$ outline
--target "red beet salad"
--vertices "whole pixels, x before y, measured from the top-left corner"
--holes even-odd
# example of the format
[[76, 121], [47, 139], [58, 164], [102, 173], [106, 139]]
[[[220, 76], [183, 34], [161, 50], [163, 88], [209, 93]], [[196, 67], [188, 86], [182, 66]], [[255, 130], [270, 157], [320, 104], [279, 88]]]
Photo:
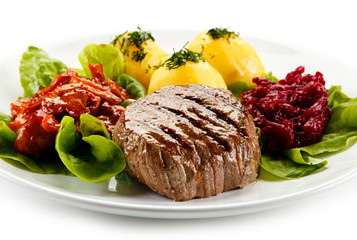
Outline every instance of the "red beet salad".
[[322, 74], [317, 71], [315, 75], [307, 74], [303, 75], [305, 68], [301, 66], [289, 73], [285, 78], [277, 82], [257, 77], [252, 80], [257, 86], [251, 90], [242, 94], [242, 102], [253, 117], [255, 123], [267, 137], [268, 143], [268, 149], [273, 152], [285, 149], [310, 145], [317, 142], [322, 136], [332, 114], [331, 109], [327, 107], [327, 100], [328, 92], [325, 87], [325, 82]]

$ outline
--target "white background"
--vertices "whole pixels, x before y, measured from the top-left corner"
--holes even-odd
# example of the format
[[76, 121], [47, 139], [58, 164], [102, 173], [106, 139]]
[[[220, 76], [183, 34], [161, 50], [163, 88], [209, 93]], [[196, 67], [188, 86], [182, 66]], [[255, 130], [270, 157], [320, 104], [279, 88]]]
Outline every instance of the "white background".
[[[275, 41], [308, 47], [328, 54], [356, 68], [357, 42], [357, 14], [353, 1], [304, 1], [226, 1], [222, 0], [208, 1], [188, 1], [184, 0], [174, 1], [107, 1], [103, 0], [91, 1], [41, 1], [0, 1], [0, 60], [15, 51], [24, 50], [30, 45], [39, 46], [56, 41], [80, 38], [87, 35], [118, 33], [116, 29], [134, 29], [138, 24], [144, 29], [186, 29], [201, 30], [214, 27], [226, 27], [242, 33]], [[0, 239], [128, 239], [192, 239], [202, 238], [209, 239], [316, 239], [354, 238], [356, 230], [355, 216], [357, 212], [357, 175], [347, 181], [329, 190], [316, 194], [287, 206], [258, 213], [223, 218], [194, 220], [166, 220], [134, 218], [94, 212], [73, 207], [51, 200], [0, 178]], [[350, 76], [357, 80], [357, 76]]]

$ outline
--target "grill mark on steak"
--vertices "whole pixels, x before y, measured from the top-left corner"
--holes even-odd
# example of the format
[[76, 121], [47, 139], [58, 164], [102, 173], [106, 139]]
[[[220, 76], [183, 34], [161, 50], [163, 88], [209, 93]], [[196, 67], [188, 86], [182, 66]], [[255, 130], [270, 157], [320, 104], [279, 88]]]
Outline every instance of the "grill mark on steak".
[[[244, 125], [244, 122], [240, 122], [240, 124], [239, 124], [227, 116], [231, 113], [227, 113], [215, 108], [215, 107], [208, 104], [204, 104], [204, 100], [195, 96], [184, 96], [181, 94], [176, 94], [174, 95], [179, 96], [183, 99], [191, 101], [201, 106], [203, 106], [208, 110], [214, 113], [218, 119], [219, 119], [225, 122], [229, 125], [233, 126], [234, 129], [239, 129], [241, 130], [236, 132], [245, 138], [248, 137], [247, 133], [245, 129], [246, 128], [241, 125]], [[229, 102], [220, 96], [219, 95], [219, 99], [230, 106], [234, 109], [238, 110], [246, 116], [247, 114], [246, 110], [240, 107]], [[199, 116], [203, 118], [204, 118], [212, 123], [217, 124], [217, 123], [205, 116], [201, 115]]]
[[[222, 148], [220, 145], [214, 144], [208, 139], [213, 138], [218, 144], [223, 144], [220, 138], [215, 135], [209, 131], [207, 132], [211, 134], [205, 136], [205, 138], [201, 139], [207, 146], [211, 146], [211, 149], [204, 149], [201, 151], [197, 151], [201, 160], [204, 159], [212, 159], [212, 161], [204, 161], [207, 163], [203, 165], [208, 168], [212, 169], [213, 176], [209, 177], [205, 175], [203, 176], [205, 180], [209, 182], [208, 179], [214, 179], [213, 185], [206, 186], [202, 189], [204, 190], [203, 194], [205, 197], [207, 193], [212, 191], [217, 193], [222, 192], [224, 188], [226, 190], [230, 188], [235, 184], [240, 184], [236, 182], [228, 184], [227, 186], [224, 186], [225, 178], [231, 179], [235, 179], [233, 176], [237, 174], [242, 175], [244, 168], [241, 163], [241, 156], [236, 156], [240, 159], [237, 163], [229, 159], [233, 157], [222, 156], [222, 160], [218, 161], [210, 156], [202, 156], [202, 153], [206, 153], [211, 151], [215, 152], [218, 150], [217, 147]], [[163, 106], [161, 108], [173, 113], [173, 116], [179, 116], [187, 120], [191, 124], [196, 128], [184, 128], [182, 130], [189, 136], [194, 137], [194, 134], [200, 130], [207, 130], [207, 127], [203, 127], [202, 123], [192, 118], [187, 115], [182, 111]], [[222, 174], [222, 182], [217, 190], [217, 180], [220, 177], [216, 171], [217, 167], [213, 167], [213, 162], [223, 162], [222, 165], [226, 165], [228, 169], [238, 169], [228, 176], [230, 177], [225, 177], [225, 174]], [[224, 140], [225, 147], [224, 151], [231, 151], [232, 147], [228, 141]], [[235, 136], [232, 136], [232, 138], [238, 138], [239, 135]], [[194, 140], [195, 146], [197, 150], [197, 145]], [[195, 112], [194, 110], [189, 112]], [[225, 171], [228, 173], [231, 171]], [[191, 129], [194, 129], [193, 132]], [[186, 130], [190, 129], [190, 131]], [[206, 188], [212, 188], [210, 189]]]
[[[233, 126], [234, 126], [235, 129], [239, 129], [241, 131], [236, 131], [238, 134], [245, 138], [247, 138], [248, 137], [245, 126], [243, 125], [245, 124], [243, 120], [240, 124], [239, 124], [227, 116], [227, 113], [221, 111], [213, 108], [211, 107], [207, 107], [207, 109], [208, 109], [216, 114], [217, 118], [218, 118], [224, 121]], [[238, 109], [240, 109], [239, 107]]]
[[[194, 137], [194, 139], [203, 141], [205, 145], [213, 147], [210, 149], [206, 149], [200, 152], [209, 152], [216, 148], [221, 148], [224, 143], [224, 150], [230, 150], [230, 147], [227, 141], [223, 140], [216, 136], [216, 133], [211, 133], [210, 129], [202, 125], [199, 121], [188, 116], [184, 112], [166, 107], [161, 106], [161, 107], [155, 105], [155, 109], [165, 114], [165, 112], [169, 114], [171, 113], [173, 122], [177, 121], [180, 118], [185, 118], [188, 122], [192, 124], [194, 128], [190, 127], [182, 129], [188, 138], [188, 136]], [[176, 140], [183, 146], [190, 146], [188, 150], [192, 153], [193, 152], [198, 152], [188, 144], [187, 144], [182, 136], [177, 134], [173, 129], [166, 127], [158, 126], [164, 133], [169, 134], [172, 138]], [[204, 196], [207, 196], [207, 192], [213, 191], [218, 193], [219, 191], [216, 190], [217, 181], [215, 180], [219, 178], [216, 174], [215, 168], [216, 170], [217, 168], [212, 166], [212, 162], [217, 162], [215, 161], [207, 161], [207, 167], [211, 168], [213, 175], [209, 177], [205, 176], [206, 180], [205, 181], [207, 182], [209, 178], [214, 180], [213, 184], [210, 186], [211, 190], [204, 188]], [[210, 134], [204, 138], [201, 137], [203, 136], [196, 133], [203, 131], [207, 134], [207, 129]], [[186, 175], [186, 179], [191, 175], [190, 171], [186, 171], [191, 168], [184, 168]], [[162, 140], [156, 136], [156, 133], [153, 137], [162, 143]], [[217, 143], [213, 143], [207, 138], [213, 138]], [[201, 161], [202, 163], [202, 157], [203, 156], [199, 155]], [[212, 159], [212, 157], [206, 157], [206, 159]], [[197, 145], [194, 140], [194, 146], [198, 146]], [[224, 161], [223, 157], [221, 161]], [[174, 185], [172, 188], [175, 189]], [[223, 191], [223, 185], [222, 189]]]
[[[144, 119], [142, 120], [136, 120], [137, 125], [141, 127], [142, 127], [143, 124], [145, 128], [146, 126], [146, 131], [149, 131], [150, 134], [148, 136], [153, 138], [154, 139], [159, 143], [165, 145], [165, 148], [170, 149], [177, 149], [175, 144], [178, 144], [183, 147], [187, 148], [192, 151], [193, 150], [192, 145], [193, 144], [189, 142], [180, 135], [176, 133], [176, 131], [168, 126], [165, 126], [161, 124], [155, 124], [151, 122], [147, 122], [147, 121], [148, 120]], [[153, 105], [155, 106], [146, 106], [146, 108], [150, 108], [152, 110], [150, 111], [152, 115], [157, 115], [152, 118], [156, 118], [160, 119], [160, 115], [161, 115], [161, 117], [163, 112], [161, 107], [157, 106]], [[174, 154], [178, 154], [175, 150]]]
[[[248, 137], [246, 130], [244, 126], [244, 121], [241, 122], [241, 124], [238, 124], [234, 121], [225, 115], [226, 114], [219, 111], [208, 106], [206, 106], [207, 109], [214, 113], [217, 117], [217, 119], [224, 121], [227, 124], [233, 126], [236, 130], [237, 128], [243, 131], [236, 131], [236, 133], [245, 138]], [[187, 109], [198, 116], [203, 119], [217, 126], [224, 127], [220, 122], [215, 121], [215, 119], [210, 118], [207, 116], [202, 114], [194, 109]]]
[[187, 143], [186, 139], [183, 139], [183, 137], [181, 135], [177, 134], [175, 130], [166, 126], [160, 125], [159, 127], [162, 131], [171, 136], [171, 138], [175, 139], [178, 143], [181, 146], [187, 149], [187, 150], [192, 152], [194, 150], [192, 146], [188, 143]]
[[[209, 187], [215, 189], [212, 191], [216, 192], [215, 188], [216, 184], [216, 173], [215, 168], [212, 167], [211, 161], [205, 161], [204, 158], [209, 160], [213, 158], [211, 156], [207, 157], [202, 157], [201, 153], [209, 153], [210, 151], [219, 152], [221, 147], [221, 139], [214, 135], [207, 135], [204, 133], [207, 133], [200, 122], [188, 116], [182, 111], [181, 111], [167, 107], [161, 106], [160, 109], [167, 114], [171, 114], [173, 118], [178, 118], [176, 119], [183, 118], [178, 122], [181, 122], [181, 129], [186, 135], [186, 137], [190, 137], [194, 139], [193, 140], [194, 148], [189, 151], [188, 154], [196, 153], [199, 158], [200, 164], [204, 161], [206, 162], [205, 166], [210, 165], [213, 173], [213, 177], [204, 176], [207, 183], [209, 178], [214, 180], [213, 185]], [[187, 167], [188, 168], [184, 168], [186, 174], [186, 182], [188, 182], [187, 179], [188, 178], [192, 177], [191, 168]], [[202, 197], [207, 196], [210, 191], [206, 186], [202, 186], [203, 193]], [[211, 149], [205, 149], [202, 151], [196, 150], [203, 147], [198, 147], [198, 141], [202, 142], [205, 147]], [[186, 124], [182, 122], [184, 119], [187, 120]], [[228, 142], [223, 143], [229, 147]], [[210, 138], [216, 141], [216, 143], [211, 141]], [[205, 135], [199, 133], [203, 132]], [[180, 137], [182, 141], [184, 139]], [[194, 164], [192, 167], [195, 168]]]
[[[237, 103], [232, 103], [232, 102], [228, 100], [227, 96], [221, 94], [223, 93], [217, 93], [215, 95], [216, 98], [219, 99], [225, 103], [233, 107], [234, 108], [236, 108], [246, 116], [248, 115], [248, 112], [247, 111], [239, 101], [240, 106], [237, 105]], [[229, 93], [230, 95], [235, 98], [235, 97], [230, 91]]]
[[144, 121], [136, 121], [138, 127], [143, 128], [151, 134], [148, 134], [148, 137], [151, 138], [157, 142], [157, 143], [162, 145], [162, 146], [171, 150], [175, 149], [175, 139], [168, 138], [161, 129], [156, 126], [151, 124]]
[[[224, 92], [220, 91], [215, 91], [214, 93], [209, 89], [205, 88], [207, 89], [202, 89], [198, 90], [196, 94], [192, 96], [186, 95], [182, 93], [175, 93], [176, 96], [180, 96], [184, 98], [184, 99], [188, 99], [196, 102], [200, 104], [202, 104], [204, 100], [196, 96], [205, 95], [209, 95], [214, 98], [220, 100], [233, 108], [237, 109], [241, 112], [247, 117], [248, 113], [246, 109], [239, 102], [240, 106], [237, 105], [237, 101], [233, 101], [233, 104], [231, 100], [231, 99], [235, 99], [235, 97], [232, 92], [228, 91], [229, 92], [225, 91]], [[201, 95], [200, 93], [201, 90]], [[226, 96], [229, 95], [231, 96]]]
[[[168, 151], [175, 155], [186, 155], [190, 154], [191, 155], [196, 152], [195, 146], [189, 138], [189, 136], [187, 135], [178, 134], [175, 129], [159, 124], [148, 123], [145, 119], [136, 122], [140, 126], [145, 125], [146, 129], [149, 133], [148, 137], [152, 138], [164, 147]], [[159, 106], [156, 105], [152, 106], [144, 106], [151, 114], [154, 119], [159, 117], [164, 118], [171, 119], [172, 125], [173, 125], [180, 120], [176, 115], [172, 115], [164, 109]], [[182, 177], [181, 181], [187, 181], [187, 179], [192, 177], [196, 171], [193, 164], [191, 164], [191, 168], [184, 166], [183, 170], [185, 173]], [[169, 169], [173, 164], [166, 161], [161, 153], [160, 157], [162, 164], [162, 168]], [[175, 185], [170, 187], [176, 192]], [[176, 144], [178, 144], [186, 150], [177, 147]], [[171, 115], [167, 117], [162, 117], [166, 114], [170, 114]], [[171, 178], [167, 176], [168, 179], [172, 179]], [[176, 151], [177, 149], [182, 151]]]
[[[233, 108], [230, 112], [226, 113], [222, 111], [211, 106], [211, 103], [205, 101], [199, 98], [192, 96], [184, 96], [181, 94], [175, 94], [175, 96], [180, 97], [176, 100], [184, 99], [195, 103], [192, 108], [187, 108], [186, 110], [197, 115], [199, 119], [200, 118], [207, 121], [212, 124], [219, 127], [226, 128], [226, 126], [220, 122], [223, 122], [231, 127], [230, 128], [235, 130], [241, 136], [246, 138], [248, 136], [244, 124], [245, 124], [244, 120], [237, 122], [231, 119], [228, 115], [235, 110], [238, 110], [243, 113], [240, 107], [232, 104], [228, 104]], [[188, 116], [181, 111], [176, 109], [170, 108], [170, 111], [174, 112], [178, 115], [186, 117]], [[202, 114], [202, 108], [206, 108], [203, 110], [212, 112], [216, 118], [206, 115]], [[237, 131], [238, 128], [241, 131]], [[246, 116], [245, 110], [244, 115]], [[164, 108], [168, 109], [167, 107]]]
[[[237, 134], [245, 138], [247, 137], [246, 129], [243, 127], [244, 121], [239, 124], [230, 118], [224, 113], [216, 109], [210, 105], [208, 105], [212, 103], [206, 102], [201, 99], [191, 96], [187, 97], [180, 94], [176, 94], [171, 97], [178, 97], [177, 101], [184, 99], [188, 101], [193, 102], [192, 107], [185, 109], [189, 112], [196, 115], [198, 120], [191, 117], [186, 114], [181, 110], [171, 108], [165, 106], [165, 103], [162, 103], [160, 108], [165, 109], [173, 113], [175, 117], [179, 116], [188, 120], [192, 125], [198, 129], [204, 130], [208, 135], [205, 137], [212, 138], [217, 142], [219, 147], [226, 151], [231, 151], [231, 147], [227, 140], [221, 139], [217, 133], [211, 131], [211, 128], [206, 126], [206, 124], [202, 123], [202, 120], [208, 121], [211, 125], [217, 126], [223, 129], [228, 127], [226, 125], [235, 130]], [[240, 160], [236, 165], [237, 166], [232, 166], [232, 164], [226, 164], [226, 165], [237, 169], [236, 173], [240, 175], [244, 172], [244, 165], [243, 167]], [[215, 186], [217, 186], [216, 179], [218, 179], [215, 169], [217, 168], [210, 166], [213, 164], [209, 161], [208, 163], [212, 170], [214, 175], [212, 179], [214, 179], [213, 191], [216, 192]], [[203, 106], [205, 111], [210, 111], [217, 119], [208, 116], [201, 113]], [[233, 111], [242, 109], [235, 105], [229, 104], [230, 108], [235, 108], [226, 114], [229, 115]], [[192, 131], [186, 134], [192, 136]], [[224, 157], [222, 161], [226, 162], [226, 157]], [[230, 188], [226, 186], [221, 188], [227, 189]], [[205, 189], [205, 193], [210, 190]], [[236, 129], [239, 129], [243, 131], [237, 131]], [[229, 184], [228, 186], [232, 186], [234, 184]], [[210, 141], [208, 144], [212, 145]], [[223, 173], [223, 179], [225, 177]], [[201, 160], [203, 158], [200, 156]], [[237, 157], [241, 159], [238, 155]], [[215, 144], [212, 146], [216, 146]]]
[[222, 89], [214, 89], [200, 85], [190, 85], [188, 86], [172, 86], [166, 87], [137, 101], [129, 106], [117, 124], [113, 139], [123, 150], [127, 165], [127, 171], [133, 176], [154, 190], [177, 201], [183, 201], [197, 197], [206, 197], [218, 194], [236, 188], [246, 186], [254, 181], [257, 175], [257, 170], [260, 151], [254, 125], [240, 103], [229, 91]]
[[223, 139], [222, 139], [217, 135], [209, 128], [204, 125], [203, 125], [202, 121], [193, 118], [189, 116], [182, 111], [175, 109], [167, 107], [161, 107], [179, 116], [188, 120], [192, 125], [198, 129], [199, 129], [203, 130], [207, 137], [211, 138], [219, 144], [219, 148], [220, 146], [223, 150], [228, 151], [230, 150], [230, 147], [227, 141]]

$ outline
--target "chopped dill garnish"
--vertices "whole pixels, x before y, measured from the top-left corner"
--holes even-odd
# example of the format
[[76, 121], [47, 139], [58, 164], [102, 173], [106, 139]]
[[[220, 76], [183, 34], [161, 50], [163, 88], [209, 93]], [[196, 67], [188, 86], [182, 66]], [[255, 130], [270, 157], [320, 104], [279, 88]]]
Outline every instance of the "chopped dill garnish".
[[146, 42], [146, 41], [150, 39], [150, 40], [155, 41], [155, 40], [151, 34], [150, 32], [142, 31], [140, 27], [138, 27], [138, 30], [140, 31], [134, 31], [128, 34], [129, 38], [127, 39], [132, 43], [138, 48], [142, 47], [142, 44]]
[[180, 51], [176, 52], [174, 50], [174, 52], [171, 57], [158, 66], [155, 66], [158, 68], [163, 66], [167, 68], [166, 69], [170, 70], [179, 68], [180, 66], [184, 66], [189, 62], [198, 63], [201, 61], [206, 61], [202, 58], [201, 53], [195, 52], [192, 51], [186, 48], [187, 42]]
[[143, 51], [143, 49], [138, 50], [140, 51], [133, 51], [132, 60], [137, 61], [135, 62], [140, 62], [146, 57], [147, 53]]
[[[148, 52], [144, 52], [145, 48], [144, 50], [143, 44], [145, 44], [147, 40], [150, 40], [155, 41], [154, 37], [152, 36], [150, 32], [142, 31], [141, 27], [137, 27], [138, 31], [129, 32], [129, 34], [127, 31], [120, 35], [115, 38], [112, 42], [114, 46], [118, 44], [120, 49], [125, 56], [129, 56], [129, 46], [134, 44], [137, 49], [138, 47], [138, 51], [133, 51], [132, 54], [132, 60], [137, 61], [135, 62], [140, 62], [146, 57], [147, 53]], [[126, 34], [127, 34], [128, 37], [124, 38], [121, 37]]]
[[208, 35], [213, 39], [215, 40], [221, 38], [226, 38], [228, 40], [232, 37], [238, 37], [239, 35], [239, 33], [237, 33], [230, 31], [226, 28], [213, 28], [209, 30], [208, 29], [207, 35]]

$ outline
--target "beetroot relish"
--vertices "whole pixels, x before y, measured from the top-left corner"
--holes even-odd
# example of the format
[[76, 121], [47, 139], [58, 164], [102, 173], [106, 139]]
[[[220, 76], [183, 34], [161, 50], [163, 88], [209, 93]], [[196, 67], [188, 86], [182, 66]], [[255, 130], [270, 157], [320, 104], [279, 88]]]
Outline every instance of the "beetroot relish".
[[322, 74], [318, 72], [314, 75], [308, 74], [302, 75], [305, 71], [304, 67], [300, 66], [294, 71], [287, 74], [286, 78], [279, 81], [278, 83], [258, 77], [252, 80], [258, 85], [251, 90], [246, 92], [241, 95], [243, 103], [252, 116], [256, 126], [260, 128], [267, 137], [268, 141], [268, 149], [273, 152], [285, 149], [310, 145], [317, 142], [322, 136], [332, 114], [331, 109], [327, 107], [327, 99], [328, 93], [325, 87], [325, 82]]

